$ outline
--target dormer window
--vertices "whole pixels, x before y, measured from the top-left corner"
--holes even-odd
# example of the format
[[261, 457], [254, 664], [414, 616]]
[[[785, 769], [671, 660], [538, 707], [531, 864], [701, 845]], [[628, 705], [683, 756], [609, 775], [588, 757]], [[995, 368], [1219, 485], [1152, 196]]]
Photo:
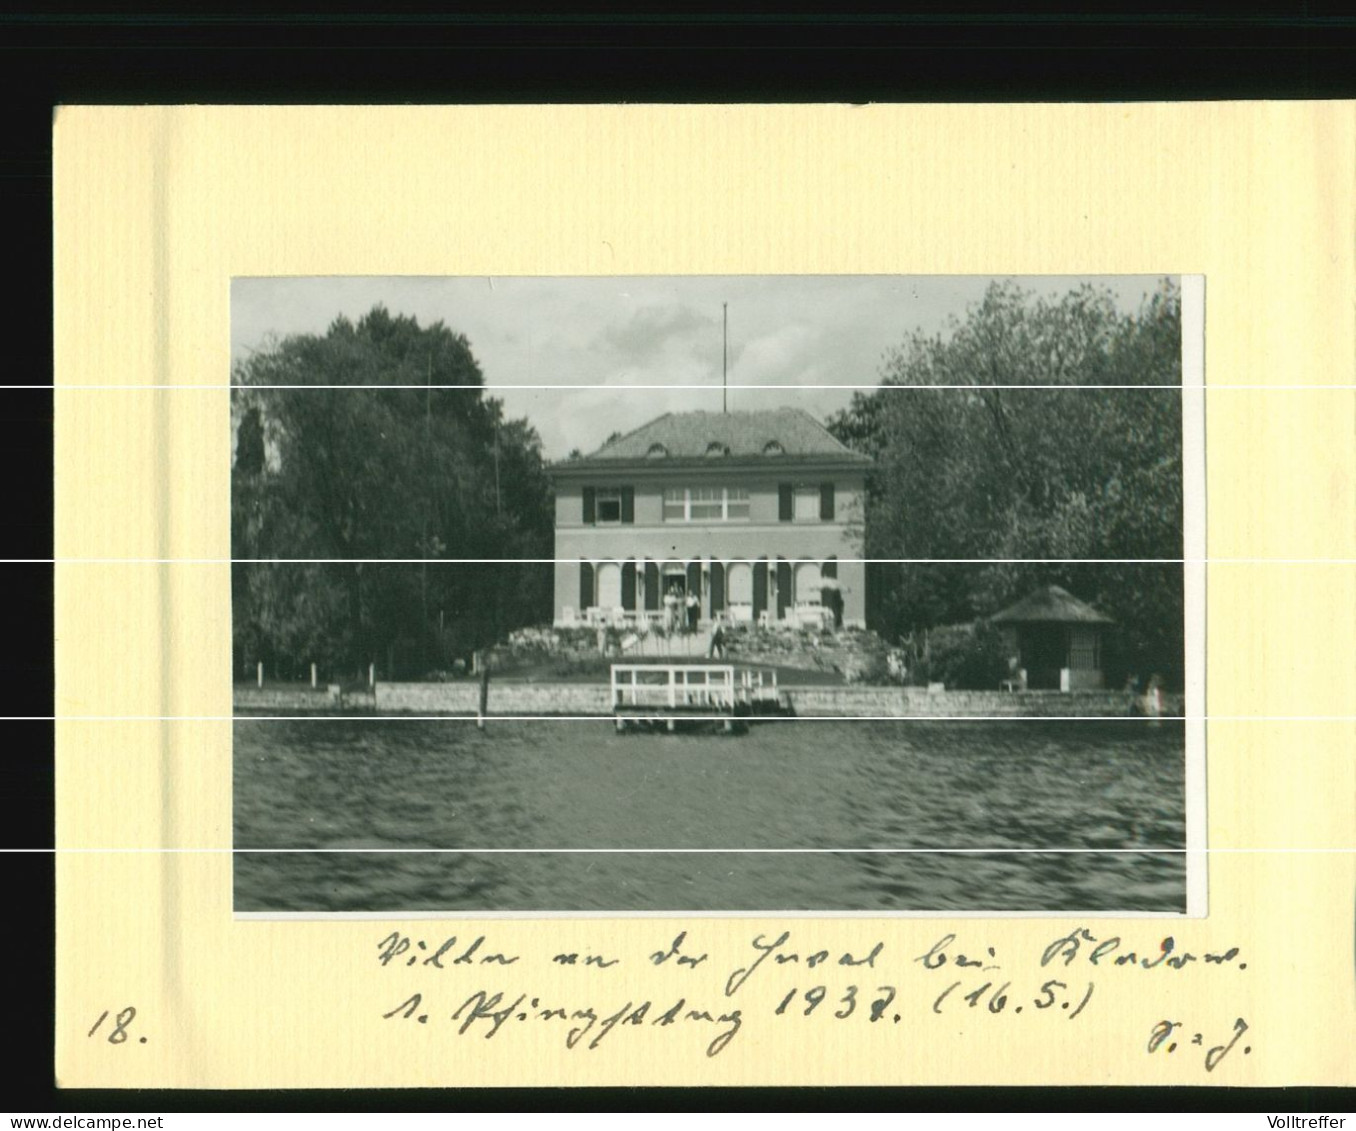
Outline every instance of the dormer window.
[[774, 439], [767, 442], [763, 449], [764, 456], [779, 456], [784, 454], [784, 449], [780, 442]]
[[729, 456], [729, 448], [725, 445], [717, 441], [712, 441], [706, 448], [705, 454], [708, 458]]
[[667, 448], [661, 443], [654, 443], [648, 449], [646, 455], [646, 459], [662, 459], [667, 457], [668, 453]]

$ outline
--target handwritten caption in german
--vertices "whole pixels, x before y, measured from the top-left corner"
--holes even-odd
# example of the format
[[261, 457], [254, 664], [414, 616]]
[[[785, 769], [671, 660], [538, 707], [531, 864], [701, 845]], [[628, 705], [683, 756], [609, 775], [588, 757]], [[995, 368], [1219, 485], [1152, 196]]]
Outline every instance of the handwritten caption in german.
[[[498, 949], [486, 935], [421, 937], [393, 930], [376, 943], [376, 962], [383, 968], [416, 972], [429, 983], [407, 992], [382, 1016], [383, 1021], [441, 1028], [463, 1038], [501, 1039], [519, 1027], [548, 1025], [558, 1029], [567, 1050], [595, 1051], [617, 1031], [637, 1027], [677, 1028], [697, 1034], [707, 1057], [722, 1055], [748, 1025], [810, 1018], [825, 1023], [894, 1027], [928, 1016], [967, 1013], [982, 1017], [1041, 1017], [1074, 1023], [1096, 1011], [1097, 986], [1117, 977], [1174, 977], [1196, 968], [1234, 977], [1249, 970], [1238, 946], [1192, 952], [1167, 935], [1144, 948], [1117, 934], [1099, 937], [1081, 927], [1052, 939], [1039, 952], [1006, 957], [989, 944], [968, 945], [949, 932], [919, 953], [890, 954], [884, 941], [868, 939], [851, 950], [807, 945], [791, 929], [754, 935], [738, 953], [711, 954], [683, 929], [652, 950], [636, 955], [564, 951], [538, 958]], [[1145, 1019], [1141, 1048], [1146, 1055], [1192, 1062], [1212, 1074], [1233, 1054], [1251, 1055], [1250, 1025], [1241, 1017], [1195, 1023], [1189, 1018], [1154, 1017]], [[665, 967], [693, 976], [692, 989], [667, 998], [607, 997], [606, 973], [633, 965]], [[530, 988], [533, 964], [595, 970], [576, 1001], [555, 1000]], [[767, 1006], [748, 1005], [754, 984]]]

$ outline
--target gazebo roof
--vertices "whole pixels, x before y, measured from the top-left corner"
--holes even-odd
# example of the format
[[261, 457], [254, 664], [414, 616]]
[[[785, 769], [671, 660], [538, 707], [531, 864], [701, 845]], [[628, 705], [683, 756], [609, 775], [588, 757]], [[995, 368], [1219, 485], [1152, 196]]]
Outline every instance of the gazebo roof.
[[1052, 585], [1038, 588], [1019, 601], [991, 617], [991, 622], [1019, 624], [1052, 623], [1108, 624], [1114, 621], [1086, 603], [1080, 600], [1061, 587]]

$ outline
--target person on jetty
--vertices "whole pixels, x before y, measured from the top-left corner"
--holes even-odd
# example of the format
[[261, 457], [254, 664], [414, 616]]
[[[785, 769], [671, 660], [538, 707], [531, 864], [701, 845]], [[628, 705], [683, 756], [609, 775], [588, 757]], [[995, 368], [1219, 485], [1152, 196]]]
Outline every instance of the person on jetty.
[[1163, 696], [1164, 681], [1161, 675], [1155, 671], [1149, 678], [1145, 687], [1143, 699], [1143, 710], [1146, 715], [1156, 718], [1163, 714], [1162, 696]]
[[713, 627], [708, 648], [708, 658], [723, 658], [725, 650], [723, 624], [721, 620], [717, 619]]
[[672, 633], [677, 625], [679, 598], [676, 584], [669, 587], [664, 597], [664, 628], [667, 633]]
[[686, 612], [686, 629], [689, 634], [697, 633], [700, 614], [700, 602], [695, 592], [689, 592], [685, 600]]

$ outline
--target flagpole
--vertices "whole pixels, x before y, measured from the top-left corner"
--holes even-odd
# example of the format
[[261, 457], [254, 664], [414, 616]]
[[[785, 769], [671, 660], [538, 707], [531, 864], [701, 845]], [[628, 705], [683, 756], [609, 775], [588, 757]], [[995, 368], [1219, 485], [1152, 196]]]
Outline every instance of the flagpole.
[[724, 414], [728, 412], [727, 376], [728, 368], [728, 303], [723, 303], [723, 354], [722, 377], [722, 410]]

